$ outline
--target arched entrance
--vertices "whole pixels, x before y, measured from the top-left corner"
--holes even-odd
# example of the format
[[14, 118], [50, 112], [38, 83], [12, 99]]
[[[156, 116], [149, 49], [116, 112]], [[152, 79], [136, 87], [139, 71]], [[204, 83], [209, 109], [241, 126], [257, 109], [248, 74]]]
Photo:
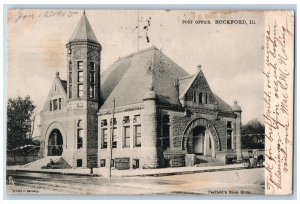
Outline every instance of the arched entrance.
[[188, 153], [201, 155], [215, 157], [216, 151], [218, 151], [220, 147], [220, 144], [218, 135], [213, 125], [203, 118], [197, 118], [189, 122], [184, 131], [183, 137], [182, 140], [182, 150], [187, 150]]
[[50, 134], [48, 140], [48, 156], [61, 156], [63, 151], [63, 138], [61, 132], [57, 129], [53, 129]]

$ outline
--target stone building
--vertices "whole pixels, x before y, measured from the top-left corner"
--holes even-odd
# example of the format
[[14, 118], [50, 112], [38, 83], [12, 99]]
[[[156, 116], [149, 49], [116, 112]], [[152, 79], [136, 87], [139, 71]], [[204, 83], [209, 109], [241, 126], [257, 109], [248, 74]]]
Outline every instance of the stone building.
[[67, 81], [61, 80], [57, 72], [41, 114], [42, 156], [61, 156], [73, 167], [108, 167], [110, 159], [113, 167], [118, 169], [141, 168], [156, 168], [174, 166], [194, 165], [195, 155], [203, 159], [209, 158], [225, 162], [228, 156], [236, 156], [238, 160], [242, 159], [241, 148], [241, 109], [235, 101], [232, 107], [213, 93], [199, 65], [195, 75], [190, 75], [162, 52], [154, 46], [120, 58], [100, 75], [101, 46], [96, 37], [84, 12], [67, 45], [68, 78]]

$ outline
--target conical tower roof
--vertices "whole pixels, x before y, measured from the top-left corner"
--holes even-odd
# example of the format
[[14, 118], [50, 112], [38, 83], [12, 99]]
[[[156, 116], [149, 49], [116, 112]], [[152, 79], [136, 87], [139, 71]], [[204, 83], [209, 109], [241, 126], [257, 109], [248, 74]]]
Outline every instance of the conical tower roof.
[[85, 41], [97, 43], [99, 44], [99, 43], [96, 37], [88, 20], [84, 11], [83, 14], [71, 37], [70, 40], [70, 42], [83, 41]]

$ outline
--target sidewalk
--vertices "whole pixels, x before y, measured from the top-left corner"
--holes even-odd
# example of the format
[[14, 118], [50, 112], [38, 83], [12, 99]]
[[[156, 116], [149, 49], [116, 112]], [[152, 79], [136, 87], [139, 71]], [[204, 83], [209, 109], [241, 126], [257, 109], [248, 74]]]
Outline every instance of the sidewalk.
[[[243, 169], [247, 168], [242, 164], [234, 164], [230, 165], [217, 166], [205, 167], [182, 167], [172, 168], [150, 169], [141, 169], [121, 170], [117, 170], [113, 169], [111, 172], [112, 177], [123, 177], [146, 176], [162, 176], [177, 175], [197, 173], [205, 172], [226, 171]], [[55, 174], [76, 175], [101, 176], [107, 177], [110, 171], [106, 168], [93, 168], [93, 175], [90, 174], [90, 169], [85, 168], [69, 169], [39, 169], [25, 168], [21, 166], [7, 166], [7, 170], [12, 171], [22, 172], [43, 173]]]

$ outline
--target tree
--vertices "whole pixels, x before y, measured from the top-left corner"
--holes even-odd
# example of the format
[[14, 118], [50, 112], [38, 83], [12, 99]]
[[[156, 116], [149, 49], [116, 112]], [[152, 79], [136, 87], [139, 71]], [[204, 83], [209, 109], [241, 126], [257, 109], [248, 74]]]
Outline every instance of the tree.
[[35, 117], [33, 116], [34, 110], [36, 107], [33, 103], [29, 96], [24, 97], [26, 98], [19, 97], [15, 98], [11, 98], [8, 100], [7, 109], [7, 149], [10, 150], [23, 146], [27, 144], [31, 144], [34, 119]]
[[257, 120], [258, 119], [254, 119], [250, 121], [245, 125], [243, 125], [241, 130], [242, 138], [242, 148], [245, 149], [264, 149], [265, 135], [265, 128], [264, 124]]

